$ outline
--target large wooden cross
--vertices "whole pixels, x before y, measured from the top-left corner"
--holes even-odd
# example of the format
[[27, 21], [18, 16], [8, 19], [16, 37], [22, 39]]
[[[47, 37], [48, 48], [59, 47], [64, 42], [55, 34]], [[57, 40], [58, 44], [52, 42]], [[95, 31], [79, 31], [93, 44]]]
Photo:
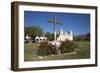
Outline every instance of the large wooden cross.
[[54, 25], [54, 39], [56, 42], [56, 24], [58, 24], [62, 25], [62, 22], [61, 21], [57, 22], [56, 17], [55, 15], [53, 19], [49, 19], [48, 21], [49, 23], [53, 23]]

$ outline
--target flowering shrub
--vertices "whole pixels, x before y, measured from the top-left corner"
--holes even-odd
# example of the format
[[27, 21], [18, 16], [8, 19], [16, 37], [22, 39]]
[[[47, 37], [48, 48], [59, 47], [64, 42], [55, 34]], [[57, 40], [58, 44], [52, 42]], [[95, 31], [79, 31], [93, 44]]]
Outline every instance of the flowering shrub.
[[67, 40], [64, 42], [62, 42], [59, 49], [60, 49], [62, 54], [65, 53], [69, 53], [75, 51], [75, 49], [77, 46], [77, 44], [76, 43], [72, 41]]
[[37, 55], [40, 56], [44, 56], [51, 55], [60, 54], [56, 52], [58, 51], [59, 50], [61, 51], [61, 54], [67, 53], [74, 52], [76, 47], [77, 47], [77, 44], [76, 43], [72, 41], [66, 40], [66, 41], [61, 43], [60, 47], [58, 49], [58, 50], [57, 50], [55, 46], [47, 42], [41, 42], [37, 51]]
[[43, 42], [41, 43], [40, 44], [39, 49], [37, 51], [37, 55], [40, 56], [44, 56], [49, 55], [56, 54], [56, 47], [51, 44], [50, 44], [47, 42]]

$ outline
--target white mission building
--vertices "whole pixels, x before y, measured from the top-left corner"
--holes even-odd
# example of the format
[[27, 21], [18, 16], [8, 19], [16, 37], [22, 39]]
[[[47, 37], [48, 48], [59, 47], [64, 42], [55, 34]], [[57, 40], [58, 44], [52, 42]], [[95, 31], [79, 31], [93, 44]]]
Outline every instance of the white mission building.
[[68, 31], [64, 32], [61, 28], [59, 32], [59, 38], [58, 36], [57, 41], [67, 41], [65, 40], [73, 41], [73, 33], [70, 29], [70, 32], [66, 32]]
[[43, 36], [38, 37], [40, 36], [36, 36], [35, 38], [35, 42], [46, 42], [47, 40], [47, 38]]
[[[70, 32], [65, 31], [67, 32], [65, 32], [61, 29], [60, 28], [59, 35], [57, 38], [57, 41], [67, 41], [65, 40], [73, 41], [73, 33], [70, 29]], [[46, 42], [48, 40], [47, 37], [43, 36], [38, 37], [40, 36], [36, 36], [35, 38], [35, 42]]]

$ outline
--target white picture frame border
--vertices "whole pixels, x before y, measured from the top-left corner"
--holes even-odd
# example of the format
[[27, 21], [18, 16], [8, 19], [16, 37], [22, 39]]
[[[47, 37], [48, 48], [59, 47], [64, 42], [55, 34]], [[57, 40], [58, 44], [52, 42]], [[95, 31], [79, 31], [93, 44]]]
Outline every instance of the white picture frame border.
[[[23, 68], [38, 67], [43, 67], [54, 66], [58, 66], [69, 65], [67, 66], [71, 65], [75, 65], [90, 64], [95, 64], [95, 24], [94, 26], [95, 22], [95, 11], [90, 9], [83, 9], [69, 8], [65, 7], [67, 8], [53, 7], [38, 6], [28, 6], [20, 5], [19, 8], [19, 68]], [[24, 60], [24, 11], [34, 11], [49, 12], [56, 12], [71, 13], [77, 13], [90, 14], [91, 18], [90, 19], [91, 26], [89, 27], [91, 27], [90, 32], [92, 32], [91, 37], [91, 46], [90, 46], [92, 50], [89, 51], [91, 52], [90, 55], [91, 58], [89, 59], [79, 59], [65, 60], [48, 61], [40, 61], [26, 62]]]

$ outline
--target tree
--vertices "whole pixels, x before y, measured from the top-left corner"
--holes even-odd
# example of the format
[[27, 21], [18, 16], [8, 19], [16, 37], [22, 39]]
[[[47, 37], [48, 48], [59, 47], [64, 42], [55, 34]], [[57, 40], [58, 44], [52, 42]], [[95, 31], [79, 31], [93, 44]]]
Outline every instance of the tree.
[[45, 35], [50, 41], [54, 40], [53, 33], [48, 32], [47, 31]]
[[36, 36], [41, 36], [43, 33], [41, 28], [37, 26], [28, 26], [30, 27], [25, 27], [25, 31], [24, 29], [25, 35], [28, 34], [32, 37], [33, 40]]

